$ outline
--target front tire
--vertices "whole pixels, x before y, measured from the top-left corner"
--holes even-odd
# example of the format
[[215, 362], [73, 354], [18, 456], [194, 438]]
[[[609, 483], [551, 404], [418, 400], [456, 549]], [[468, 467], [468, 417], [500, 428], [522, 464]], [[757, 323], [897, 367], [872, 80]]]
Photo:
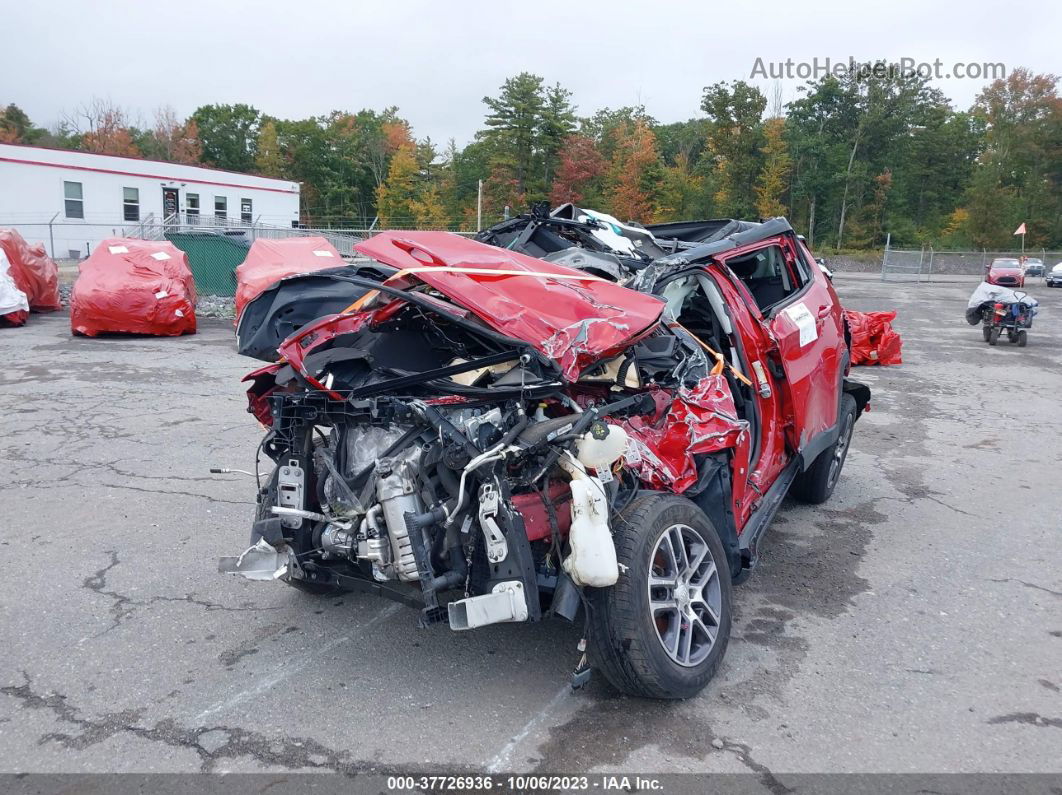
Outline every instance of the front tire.
[[998, 342], [1001, 332], [1001, 328], [997, 326], [993, 326], [990, 330], [988, 341], [990, 346], [996, 346]]
[[726, 650], [731, 628], [732, 585], [726, 555], [718, 533], [707, 516], [689, 500], [676, 495], [648, 492], [638, 496], [614, 523], [614, 537], [621, 573], [617, 585], [601, 589], [589, 589], [590, 619], [589, 653], [591, 661], [618, 690], [632, 696], [660, 699], [682, 699], [697, 695], [713, 677]]
[[809, 468], [797, 476], [790, 489], [791, 495], [803, 502], [810, 504], [820, 504], [829, 499], [838, 481], [846, 459], [854, 429], [857, 412], [856, 400], [849, 394], [843, 394], [838, 421], [840, 428], [838, 437], [834, 444], [819, 454]]

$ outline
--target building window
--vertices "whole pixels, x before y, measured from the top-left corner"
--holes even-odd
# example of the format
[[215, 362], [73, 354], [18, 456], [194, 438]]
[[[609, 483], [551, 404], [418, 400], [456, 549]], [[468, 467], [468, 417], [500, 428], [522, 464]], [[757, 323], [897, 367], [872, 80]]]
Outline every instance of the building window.
[[123, 190], [123, 213], [125, 221], [140, 221], [139, 196], [139, 189], [126, 187]]
[[243, 198], [241, 201], [241, 221], [248, 223], [252, 223], [252, 200], [248, 198]]
[[224, 220], [227, 216], [227, 198], [223, 196], [215, 196], [214, 200], [215, 218], [217, 219]]
[[199, 222], [200, 208], [200, 198], [198, 194], [188, 193], [186, 196], [186, 213], [189, 224], [195, 224]]
[[84, 219], [83, 195], [82, 190], [82, 183], [64, 181], [65, 216], [68, 218]]

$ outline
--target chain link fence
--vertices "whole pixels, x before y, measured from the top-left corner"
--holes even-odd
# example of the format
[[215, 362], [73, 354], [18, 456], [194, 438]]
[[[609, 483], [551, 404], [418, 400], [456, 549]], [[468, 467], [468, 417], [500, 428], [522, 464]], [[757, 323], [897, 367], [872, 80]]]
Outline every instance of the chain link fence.
[[[898, 249], [886, 247], [882, 258], [881, 275], [882, 281], [915, 282], [946, 280], [942, 277], [965, 275], [983, 278], [994, 258], [1020, 258], [1021, 252], [977, 250], [966, 251], [948, 250], [937, 250], [932, 247], [925, 247], [921, 249]], [[1047, 272], [1056, 264], [1062, 263], [1062, 251], [1051, 251], [1041, 249], [1025, 251], [1026, 262], [1039, 259]]]
[[[324, 237], [344, 258], [356, 258], [355, 244], [384, 230], [377, 228], [335, 228], [289, 227], [183, 214], [162, 218], [150, 216], [138, 221], [120, 221], [104, 218], [88, 218], [76, 221], [68, 219], [27, 222], [21, 219], [0, 219], [0, 228], [15, 228], [30, 243], [42, 242], [69, 280], [76, 275], [78, 263], [89, 255], [103, 239], [118, 237], [152, 240], [167, 240], [186, 253], [200, 295], [233, 296], [236, 287], [235, 270], [244, 260], [252, 244], [258, 239], [281, 239], [293, 237]], [[456, 232], [465, 236], [474, 236], [475, 232]]]

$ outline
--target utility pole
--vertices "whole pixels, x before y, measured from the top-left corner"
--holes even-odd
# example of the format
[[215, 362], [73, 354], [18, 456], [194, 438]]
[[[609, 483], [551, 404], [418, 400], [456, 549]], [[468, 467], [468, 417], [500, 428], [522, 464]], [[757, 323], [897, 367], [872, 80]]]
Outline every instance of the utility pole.
[[477, 233], [482, 231], [482, 195], [483, 183], [482, 179], [478, 179], [477, 196]]

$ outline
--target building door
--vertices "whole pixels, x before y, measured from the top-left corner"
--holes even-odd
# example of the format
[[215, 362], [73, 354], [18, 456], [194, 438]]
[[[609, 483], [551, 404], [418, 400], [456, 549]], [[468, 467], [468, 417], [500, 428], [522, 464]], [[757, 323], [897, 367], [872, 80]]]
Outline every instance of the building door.
[[169, 188], [163, 187], [163, 214], [164, 218], [169, 218], [176, 215], [179, 210], [179, 190], [176, 188]]

